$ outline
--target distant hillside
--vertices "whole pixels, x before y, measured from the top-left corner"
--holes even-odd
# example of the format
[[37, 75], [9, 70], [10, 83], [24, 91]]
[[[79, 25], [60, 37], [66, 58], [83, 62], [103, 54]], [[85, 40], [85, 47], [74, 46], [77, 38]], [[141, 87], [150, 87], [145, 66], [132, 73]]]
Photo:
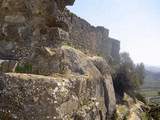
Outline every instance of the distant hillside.
[[160, 89], [160, 68], [158, 67], [157, 67], [148, 66], [144, 68], [146, 69], [145, 73], [144, 86], [143, 84], [142, 88], [147, 89], [151, 88], [152, 89]]
[[145, 69], [148, 71], [155, 73], [159, 72], [160, 74], [160, 67], [155, 66], [151, 66], [145, 65]]
[[160, 81], [160, 72], [155, 72], [157, 73], [149, 71], [146, 70], [145, 73], [146, 77], [144, 77], [148, 80]]

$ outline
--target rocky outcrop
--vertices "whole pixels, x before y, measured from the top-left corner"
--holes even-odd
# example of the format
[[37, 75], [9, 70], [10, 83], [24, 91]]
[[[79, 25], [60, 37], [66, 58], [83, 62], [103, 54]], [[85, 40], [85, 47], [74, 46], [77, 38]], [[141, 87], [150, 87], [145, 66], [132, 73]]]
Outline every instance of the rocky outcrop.
[[123, 99], [125, 101], [121, 104], [117, 104], [116, 107], [116, 111], [114, 115], [114, 118], [111, 119], [115, 120], [149, 120], [151, 119], [148, 113], [148, 111], [150, 108], [140, 101], [136, 100], [136, 103], [135, 100], [126, 94], [125, 95]]
[[[63, 46], [57, 50], [60, 51], [56, 53], [48, 49], [49, 52], [46, 51], [46, 55], [50, 55], [50, 57], [46, 57], [51, 61], [49, 64], [44, 64], [48, 62], [43, 55], [40, 54], [41, 58], [37, 59], [32, 59], [36, 62], [31, 62], [33, 67], [33, 71], [31, 70], [31, 74], [17, 73], [10, 73], [2, 74], [0, 78], [1, 92], [0, 101], [1, 99], [0, 113], [4, 118], [6, 114], [13, 119], [18, 119], [25, 120], [23, 119], [38, 120], [43, 120], [47, 119], [51, 120], [55, 119], [59, 120], [62, 119], [66, 120], [72, 119], [76, 119], [89, 120], [87, 119], [96, 120], [104, 120], [108, 117], [112, 115], [113, 111], [115, 110], [115, 106], [116, 102], [114, 92], [112, 80], [109, 70], [109, 67], [104, 59], [97, 57], [87, 57], [86, 55], [79, 51], [67, 46]], [[35, 75], [35, 71], [39, 71], [39, 75]], [[59, 62], [59, 63], [55, 61], [55, 57]], [[41, 60], [42, 57], [46, 61]], [[16, 66], [21, 67], [25, 64], [21, 64], [22, 66]], [[64, 56], [58, 56], [62, 54]], [[40, 61], [43, 64], [39, 64]], [[38, 68], [34, 68], [35, 65]], [[22, 70], [17, 72], [23, 72]]]
[[[36, 0], [32, 1], [30, 0], [4, 0], [0, 2], [0, 104], [0, 119], [4, 120], [8, 119], [23, 120], [68, 120], [72, 119], [77, 120], [102, 120], [109, 119], [116, 107], [116, 103], [111, 74], [110, 71], [110, 67], [106, 61], [109, 55], [110, 56], [118, 59], [119, 46], [119, 42], [108, 37], [108, 30], [102, 27], [92, 27], [87, 23], [81, 24], [82, 20], [73, 15], [71, 18], [71, 13], [67, 13], [65, 6], [74, 4], [74, 0]], [[102, 54], [105, 58], [89, 56], [88, 54], [84, 54], [87, 50], [90, 54]], [[84, 31], [79, 29], [84, 25]], [[74, 20], [80, 22], [75, 25]], [[80, 50], [74, 49], [77, 45]]]
[[0, 110], [1, 118], [7, 119], [7, 118], [11, 119], [26, 120], [57, 120], [84, 119], [100, 119], [99, 112], [99, 103], [97, 99], [93, 96], [94, 92], [92, 86], [91, 81], [87, 81], [86, 79], [81, 76], [70, 76], [70, 78], [58, 77], [60, 76], [54, 77], [49, 77], [38, 75], [9, 73], [2, 76], [0, 81], [1, 85], [1, 106]]

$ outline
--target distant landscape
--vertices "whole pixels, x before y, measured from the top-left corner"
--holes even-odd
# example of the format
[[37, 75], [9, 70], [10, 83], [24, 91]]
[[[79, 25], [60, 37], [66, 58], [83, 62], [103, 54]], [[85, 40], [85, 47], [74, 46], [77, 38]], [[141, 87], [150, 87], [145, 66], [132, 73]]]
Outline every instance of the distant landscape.
[[145, 88], [150, 89], [148, 88], [154, 89], [152, 88], [156, 89], [160, 89], [160, 68], [156, 67], [158, 68], [154, 67], [148, 67], [144, 68], [146, 69], [145, 74], [144, 85], [141, 87], [145, 89]]
[[[145, 69], [146, 69], [145, 72], [145, 76], [144, 83], [141, 88], [141, 90], [140, 90], [142, 94], [146, 97], [146, 99], [156, 98], [155, 101], [157, 104], [160, 104], [160, 97], [159, 99], [160, 93], [159, 94], [160, 90], [160, 67], [158, 67], [146, 66]], [[157, 99], [158, 96], [158, 101]]]

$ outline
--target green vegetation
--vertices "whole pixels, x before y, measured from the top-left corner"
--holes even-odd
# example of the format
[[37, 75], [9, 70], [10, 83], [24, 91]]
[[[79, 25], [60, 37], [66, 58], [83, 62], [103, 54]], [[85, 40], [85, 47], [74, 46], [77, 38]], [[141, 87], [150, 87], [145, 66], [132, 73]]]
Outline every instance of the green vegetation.
[[140, 115], [141, 119], [142, 120], [150, 120], [150, 116], [149, 113], [145, 112], [144, 112], [140, 114], [141, 116]]
[[142, 91], [155, 91], [157, 97], [159, 90], [160, 92], [160, 73], [156, 73], [151, 71], [147, 71], [146, 69], [145, 73], [145, 77], [143, 86], [141, 88]]
[[[118, 94], [122, 99], [124, 96], [124, 92], [128, 93], [130, 96], [134, 98], [135, 97], [140, 101], [146, 104], [149, 104], [151, 109], [146, 109], [145, 112], [142, 112], [141, 116], [140, 116], [142, 120], [149, 120], [152, 118], [155, 120], [160, 120], [160, 98], [156, 96], [160, 96], [160, 88], [158, 83], [159, 83], [158, 79], [157, 79], [152, 82], [150, 79], [154, 77], [155, 75], [150, 73], [148, 79], [149, 77], [149, 81], [147, 78], [149, 84], [147, 84], [141, 88], [141, 87], [144, 83], [145, 77], [146, 72], [145, 71], [143, 63], [135, 65], [131, 59], [128, 53], [122, 53], [120, 56], [120, 63], [113, 74], [113, 81], [116, 94]], [[157, 78], [159, 77], [159, 74], [156, 74], [156, 79]], [[115, 119], [117, 117], [116, 114], [114, 115]], [[157, 87], [153, 86], [157, 84]], [[154, 84], [151, 83], [155, 82], [154, 83]], [[137, 90], [136, 91], [136, 92], [133, 91]], [[145, 87], [148, 86], [150, 87]], [[148, 102], [150, 103], [147, 103]]]
[[146, 70], [145, 72], [145, 76], [144, 83], [140, 90], [139, 91], [145, 98], [146, 96], [147, 104], [150, 105], [151, 105], [151, 107], [160, 105], [160, 96], [159, 98], [160, 94], [160, 73], [152, 71], [150, 71]]
[[157, 106], [153, 105], [149, 107], [151, 107], [151, 111], [150, 109], [149, 114], [154, 120], [160, 120], [160, 106]]
[[145, 71], [143, 63], [135, 65], [131, 59], [128, 53], [121, 53], [120, 56], [120, 67], [118, 71], [120, 73], [124, 75], [126, 79], [125, 81], [129, 83], [130, 84], [132, 88], [139, 88], [143, 83], [145, 75], [144, 76], [145, 72]]
[[140, 101], [146, 104], [146, 102], [145, 98], [142, 94], [138, 93], [135, 93], [135, 97]]
[[134, 98], [135, 97], [134, 94], [134, 90], [139, 89], [140, 87], [143, 83], [144, 79], [145, 71], [143, 63], [135, 65], [131, 59], [128, 53], [121, 53], [120, 56], [120, 63], [115, 72], [113, 75], [113, 80], [115, 91], [120, 97], [121, 95], [121, 99], [123, 98], [124, 94], [124, 92], [128, 93], [130, 96]]
[[[139, 92], [145, 97], [149, 99], [148, 103], [147, 103], [150, 107], [151, 108], [147, 113], [147, 117], [149, 118], [153, 118], [155, 120], [160, 120], [160, 98], [157, 98], [157, 96], [160, 96], [159, 93], [160, 89], [159, 88], [155, 88], [154, 89], [154, 84], [150, 84], [153, 85], [153, 87], [146, 88], [146, 87], [140, 90]], [[147, 119], [141, 119], [144, 120], [151, 120], [149, 119], [145, 118]]]
[[143, 89], [139, 91], [143, 96], [148, 97], [154, 97], [158, 95], [159, 95], [157, 90], [155, 89], [156, 90], [152, 89]]
[[18, 64], [15, 70], [15, 72], [20, 73], [32, 73], [32, 65], [30, 64], [25, 64], [21, 66], [19, 65]]

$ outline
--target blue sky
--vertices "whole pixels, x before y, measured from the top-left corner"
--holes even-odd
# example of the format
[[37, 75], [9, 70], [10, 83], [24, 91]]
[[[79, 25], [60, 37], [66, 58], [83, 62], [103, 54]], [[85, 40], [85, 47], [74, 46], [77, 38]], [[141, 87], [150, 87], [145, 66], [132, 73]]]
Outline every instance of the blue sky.
[[159, 66], [160, 66], [160, 0], [76, 0], [74, 6], [68, 8], [82, 18], [86, 19], [87, 21], [93, 25], [98, 26], [103, 26], [109, 29], [110, 29], [110, 36], [114, 38], [119, 39], [121, 42], [121, 52], [125, 51], [129, 53], [131, 57], [134, 61], [136, 63], [142, 62], [148, 65]]

